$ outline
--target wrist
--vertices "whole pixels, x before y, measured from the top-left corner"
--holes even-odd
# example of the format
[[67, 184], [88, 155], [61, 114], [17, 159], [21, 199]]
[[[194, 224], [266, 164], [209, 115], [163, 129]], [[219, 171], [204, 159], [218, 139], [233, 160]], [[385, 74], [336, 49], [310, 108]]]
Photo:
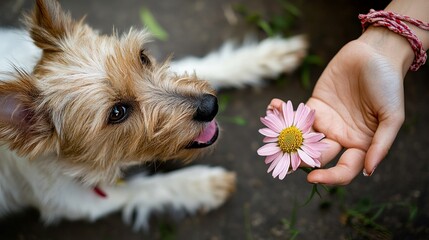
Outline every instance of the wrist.
[[[394, 12], [398, 14], [405, 15], [418, 20], [425, 22], [429, 22], [429, 15], [426, 13], [429, 9], [429, 1], [425, 0], [412, 0], [414, 1], [406, 0], [395, 0], [388, 5], [385, 10], [388, 11]], [[419, 39], [422, 42], [424, 50], [428, 50], [429, 46], [429, 31], [421, 29], [412, 24], [405, 22]]]
[[393, 32], [386, 28], [382, 27], [378, 27], [370, 26], [357, 40], [366, 44], [372, 48], [377, 53], [387, 58], [393, 66], [400, 71], [403, 77], [404, 77], [413, 62], [415, 56], [413, 50], [410, 45], [406, 38]]

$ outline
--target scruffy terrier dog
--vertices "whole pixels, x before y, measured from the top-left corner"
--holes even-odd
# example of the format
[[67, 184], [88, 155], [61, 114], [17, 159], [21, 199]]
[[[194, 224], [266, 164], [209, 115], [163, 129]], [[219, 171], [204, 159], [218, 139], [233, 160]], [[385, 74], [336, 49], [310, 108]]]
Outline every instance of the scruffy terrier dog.
[[211, 150], [218, 136], [218, 126], [214, 118], [218, 109], [214, 88], [229, 86], [235, 87], [256, 83], [261, 79], [274, 76], [295, 69], [305, 53], [306, 44], [302, 36], [289, 39], [268, 39], [256, 44], [235, 48], [227, 45], [219, 51], [200, 59], [190, 58], [175, 62], [167, 61], [159, 63], [144, 50], [149, 37], [147, 32], [132, 30], [122, 35], [100, 35], [82, 21], [73, 20], [69, 14], [64, 12], [55, 0], [37, 0], [34, 10], [24, 18], [28, 31], [5, 29], [0, 30], [0, 155], [0, 216], [29, 206], [39, 209], [43, 220], [49, 223], [62, 218], [95, 220], [111, 212], [122, 210], [125, 222], [133, 222], [135, 229], [147, 227], [148, 217], [153, 210], [161, 211], [167, 207], [192, 213], [212, 210], [222, 205], [234, 190], [236, 176], [220, 167], [194, 166], [163, 174], [148, 175], [140, 174], [120, 184], [116, 183], [122, 175], [123, 170], [131, 166], [158, 160], [182, 159], [189, 161]]

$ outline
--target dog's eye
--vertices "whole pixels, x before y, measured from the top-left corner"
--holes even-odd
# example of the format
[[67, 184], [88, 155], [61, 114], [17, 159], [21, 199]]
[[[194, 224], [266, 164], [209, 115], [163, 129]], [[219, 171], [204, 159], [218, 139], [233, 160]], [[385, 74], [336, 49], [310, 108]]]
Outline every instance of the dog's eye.
[[142, 64], [146, 66], [151, 64], [149, 57], [144, 53], [144, 50], [141, 50], [140, 53], [140, 60]]
[[110, 125], [111, 124], [116, 124], [120, 123], [124, 121], [128, 118], [129, 114], [129, 105], [128, 105], [121, 103], [116, 103], [111, 110], [108, 121]]

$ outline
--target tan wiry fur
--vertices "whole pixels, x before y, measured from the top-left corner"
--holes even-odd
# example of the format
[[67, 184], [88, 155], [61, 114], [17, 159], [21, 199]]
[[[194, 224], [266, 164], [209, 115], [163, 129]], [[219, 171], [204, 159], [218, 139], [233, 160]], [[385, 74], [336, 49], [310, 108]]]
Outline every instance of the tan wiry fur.
[[[64, 168], [64, 172], [82, 180], [87, 184], [94, 184], [114, 181], [120, 173], [120, 169], [129, 165], [146, 161], [176, 159], [190, 160], [210, 149], [184, 149], [188, 144], [197, 137], [204, 127], [204, 123], [192, 120], [196, 108], [195, 100], [204, 93], [215, 94], [208, 84], [192, 75], [177, 76], [169, 71], [168, 62], [158, 63], [148, 55], [149, 64], [142, 63], [140, 53], [144, 48], [149, 39], [147, 32], [132, 30], [120, 36], [114, 34], [110, 36], [100, 35], [81, 21], [73, 21], [69, 14], [63, 12], [57, 2], [38, 0], [35, 10], [27, 16], [25, 22], [36, 45], [44, 51], [42, 57], [32, 72], [26, 73], [21, 71], [7, 76], [13, 80], [0, 82], [0, 97], [2, 101], [17, 102], [15, 111], [17, 120], [0, 122], [0, 139], [21, 155], [34, 158], [44, 155], [56, 154], [58, 158], [58, 165]], [[109, 124], [107, 119], [112, 108], [118, 102], [125, 103], [131, 106], [131, 114], [127, 120], [119, 124]]]

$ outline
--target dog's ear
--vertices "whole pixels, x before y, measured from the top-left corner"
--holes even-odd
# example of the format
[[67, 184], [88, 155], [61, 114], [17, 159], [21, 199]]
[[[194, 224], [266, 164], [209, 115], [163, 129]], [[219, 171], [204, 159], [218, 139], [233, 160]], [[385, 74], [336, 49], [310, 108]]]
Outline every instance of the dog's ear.
[[76, 24], [74, 20], [71, 17], [69, 13], [64, 12], [61, 8], [60, 4], [55, 0], [36, 0], [35, 6], [32, 12], [25, 17], [25, 23], [27, 26], [31, 36], [37, 46], [46, 51], [57, 51], [60, 49], [58, 45], [60, 41], [59, 40], [65, 37], [67, 34], [72, 32]]
[[6, 144], [12, 149], [18, 152], [18, 154], [27, 156], [33, 158], [45, 152], [53, 149], [54, 139], [54, 129], [50, 123], [48, 116], [49, 112], [39, 105], [40, 92], [36, 87], [34, 78], [26, 73], [19, 72], [13, 81], [4, 81], [0, 82], [0, 140], [1, 144]]

